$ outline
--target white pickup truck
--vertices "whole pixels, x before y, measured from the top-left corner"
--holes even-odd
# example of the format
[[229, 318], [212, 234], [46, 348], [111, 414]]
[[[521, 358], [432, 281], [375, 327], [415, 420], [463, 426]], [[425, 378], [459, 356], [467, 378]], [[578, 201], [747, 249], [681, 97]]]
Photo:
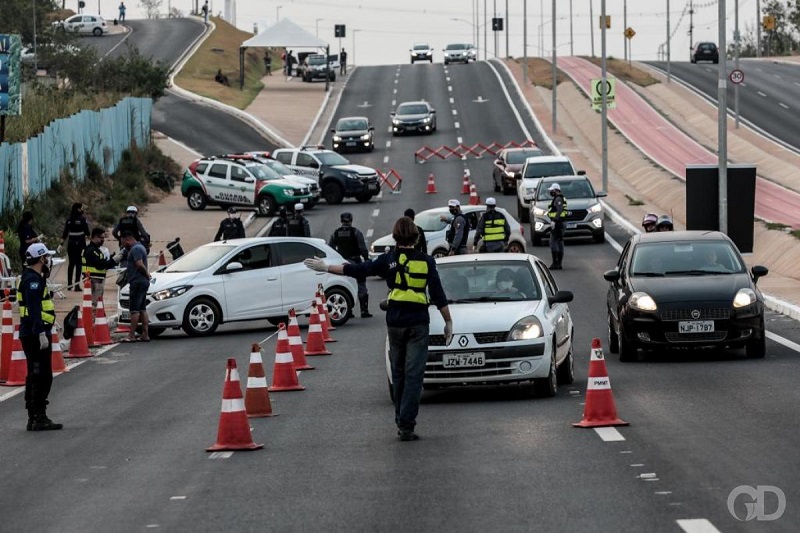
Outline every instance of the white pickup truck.
[[530, 204], [539, 181], [542, 177], [585, 174], [584, 170], [576, 172], [570, 158], [563, 156], [534, 156], [527, 159], [521, 173], [521, 177], [517, 181], [517, 217], [522, 224], [530, 221], [529, 214]]

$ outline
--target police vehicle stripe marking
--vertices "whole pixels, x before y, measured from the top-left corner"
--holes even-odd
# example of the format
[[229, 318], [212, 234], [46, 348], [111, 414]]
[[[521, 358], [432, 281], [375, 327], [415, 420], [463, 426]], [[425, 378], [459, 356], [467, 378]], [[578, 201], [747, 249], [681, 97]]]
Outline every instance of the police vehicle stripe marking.
[[240, 398], [241, 399], [223, 399], [221, 406], [221, 412], [224, 413], [239, 412], [245, 410], [244, 404], [244, 400]]
[[601, 427], [597, 428], [594, 428], [595, 431], [601, 439], [605, 442], [610, 442], [625, 441], [624, 437], [616, 428], [612, 427]]
[[721, 533], [708, 519], [682, 519], [676, 521], [677, 525], [686, 533]]

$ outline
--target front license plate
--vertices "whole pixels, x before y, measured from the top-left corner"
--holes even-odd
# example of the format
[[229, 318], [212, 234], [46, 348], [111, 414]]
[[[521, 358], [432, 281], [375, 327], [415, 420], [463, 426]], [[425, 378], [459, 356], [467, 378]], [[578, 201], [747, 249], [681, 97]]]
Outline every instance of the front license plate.
[[307, 198], [303, 198], [299, 200], [301, 201], [299, 202], [303, 203], [307, 203], [309, 199]]
[[478, 352], [474, 353], [452, 354], [443, 354], [442, 359], [444, 368], [460, 368], [481, 367], [485, 366], [485, 354], [482, 352]]
[[706, 333], [715, 331], [714, 325], [714, 321], [679, 321], [679, 333]]
[[376, 183], [370, 183], [367, 188], [369, 189], [367, 190], [372, 190], [376, 191], [379, 189], [379, 185]]
[[575, 229], [577, 226], [577, 224], [575, 223], [567, 223], [566, 225], [566, 229]]
[[346, 146], [356, 146], [357, 143], [355, 142], [345, 142]]

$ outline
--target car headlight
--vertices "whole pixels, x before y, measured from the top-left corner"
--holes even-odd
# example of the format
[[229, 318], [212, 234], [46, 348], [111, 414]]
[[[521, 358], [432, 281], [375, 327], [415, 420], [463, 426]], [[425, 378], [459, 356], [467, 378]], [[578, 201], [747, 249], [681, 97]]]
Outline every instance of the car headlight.
[[541, 322], [534, 316], [528, 316], [519, 320], [511, 329], [507, 337], [507, 341], [528, 340], [542, 337], [543, 333]]
[[401, 123], [400, 120], [396, 119], [393, 119], [392, 122], [394, 125], [399, 125]]
[[345, 172], [344, 175], [346, 178], [351, 179], [358, 179], [358, 177], [356, 173]]
[[588, 211], [590, 213], [598, 213], [602, 211], [602, 206], [599, 202], [589, 208]]
[[429, 116], [424, 118], [423, 118], [422, 122], [425, 123], [429, 123], [431, 121], [431, 117]]
[[361, 140], [369, 140], [369, 134], [365, 134], [360, 137]]
[[539, 207], [534, 207], [532, 211], [535, 216], [544, 216], [547, 214], [547, 210], [544, 209]]
[[411, 52], [411, 56], [412, 55], [416, 56], [417, 54], [417, 52]]
[[753, 304], [757, 301], [756, 295], [754, 291], [748, 288], [744, 288], [739, 290], [734, 298], [733, 303], [734, 308], [739, 308], [746, 307]]
[[341, 141], [341, 137], [337, 135], [334, 135], [333, 138], [333, 140], [339, 142], [337, 141]]
[[191, 289], [192, 285], [187, 285], [171, 288], [165, 289], [152, 294], [152, 298], [157, 301], [161, 301], [179, 296]]
[[647, 293], [641, 292], [636, 292], [631, 295], [629, 302], [630, 306], [638, 310], [643, 311], [652, 312], [657, 310], [657, 306], [654, 300]]
[[283, 191], [284, 195], [289, 196], [294, 196], [295, 191], [292, 189], [283, 189]]

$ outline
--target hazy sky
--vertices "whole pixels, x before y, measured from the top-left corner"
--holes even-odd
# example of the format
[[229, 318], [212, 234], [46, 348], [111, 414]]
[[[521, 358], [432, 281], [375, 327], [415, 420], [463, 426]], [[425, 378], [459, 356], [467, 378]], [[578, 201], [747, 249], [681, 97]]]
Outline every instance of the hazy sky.
[[[346, 23], [347, 37], [341, 42], [358, 64], [391, 64], [408, 62], [408, 48], [415, 42], [429, 43], [436, 50], [435, 61], [441, 61], [441, 49], [449, 42], [475, 42], [473, 16], [475, 0], [237, 0], [236, 5], [236, 25], [250, 32], [256, 23], [262, 28], [274, 23], [277, 15], [287, 17], [314, 34], [319, 28], [319, 37], [330, 39], [332, 51], [339, 44], [333, 36], [333, 24]], [[666, 0], [628, 0], [627, 23], [637, 32], [631, 43], [633, 59], [656, 59], [660, 45], [666, 41]], [[572, 3], [573, 47], [575, 55], [588, 55], [591, 51], [590, 24], [590, 4], [596, 21], [600, 13], [601, 0], [557, 0], [557, 54], [570, 55], [570, 25], [569, 8]], [[496, 50], [489, 23], [489, 47], [484, 44], [483, 23], [484, 3], [490, 20], [496, 4], [498, 16], [506, 19], [510, 56], [523, 56], [523, 0], [478, 0], [481, 59], [485, 47], [491, 57]], [[552, 0], [527, 0], [528, 24], [528, 56], [541, 55], [539, 40], [541, 26], [544, 22], [544, 54], [551, 55]], [[672, 27], [672, 56], [674, 60], [688, 61], [689, 36], [688, 0], [670, 0], [670, 15]], [[694, 0], [694, 41], [707, 40], [718, 41], [718, 3], [713, 0]], [[607, 13], [612, 17], [612, 26], [607, 35], [608, 55], [623, 57], [623, 0], [606, 0]], [[740, 24], [742, 34], [757, 21], [756, 0], [739, 0]], [[187, 13], [194, 0], [163, 0], [162, 12], [166, 13], [169, 5]], [[100, 0], [105, 18], [113, 18], [118, 4], [116, 0]], [[734, 0], [727, 0], [728, 39], [732, 39], [734, 20]], [[143, 18], [143, 12], [135, 0], [128, 0], [128, 18]], [[497, 53], [504, 57], [506, 49], [506, 32], [498, 32]], [[213, 13], [223, 12], [225, 0], [209, 0]], [[600, 56], [600, 32], [595, 23], [595, 54]], [[506, 3], [509, 7], [509, 16], [505, 17]], [[87, 0], [90, 9], [95, 0]]]

